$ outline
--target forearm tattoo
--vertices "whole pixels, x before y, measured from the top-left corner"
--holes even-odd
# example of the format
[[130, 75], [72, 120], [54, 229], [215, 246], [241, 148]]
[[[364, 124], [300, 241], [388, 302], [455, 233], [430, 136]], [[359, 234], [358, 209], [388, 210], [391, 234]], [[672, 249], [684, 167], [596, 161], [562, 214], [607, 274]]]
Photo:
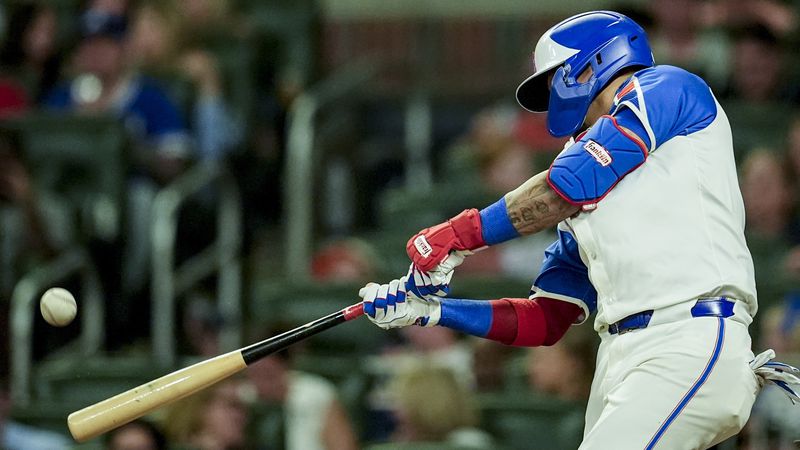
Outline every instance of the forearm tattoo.
[[519, 187], [505, 196], [508, 214], [515, 229], [522, 235], [534, 234], [544, 229], [549, 228], [578, 212], [579, 207], [570, 204], [556, 194], [546, 181], [547, 173], [546, 171], [536, 175]]

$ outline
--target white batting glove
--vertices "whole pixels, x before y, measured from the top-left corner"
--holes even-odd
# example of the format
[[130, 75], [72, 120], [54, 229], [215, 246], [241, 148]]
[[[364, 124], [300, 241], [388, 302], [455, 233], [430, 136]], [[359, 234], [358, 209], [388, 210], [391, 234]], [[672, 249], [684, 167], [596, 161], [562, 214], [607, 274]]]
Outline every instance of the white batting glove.
[[800, 373], [800, 369], [794, 367], [790, 365], [772, 360], [775, 356], [774, 350], [769, 349], [757, 355], [749, 364], [751, 368], [760, 379], [760, 384], [772, 383], [784, 392], [793, 404], [800, 401]]
[[382, 285], [370, 282], [359, 291], [359, 295], [363, 300], [365, 315], [379, 327], [385, 329], [397, 328], [415, 325], [430, 327], [437, 325], [441, 315], [441, 307], [439, 299], [434, 297], [428, 300], [420, 298], [413, 293], [406, 291], [407, 279], [405, 276]]
[[454, 251], [447, 256], [444, 260], [431, 271], [426, 272], [416, 267], [413, 263], [410, 265], [405, 286], [407, 291], [414, 293], [417, 297], [428, 300], [437, 297], [444, 297], [448, 295], [450, 291], [449, 284], [452, 278], [455, 268], [463, 262], [465, 257], [472, 253], [467, 251]]

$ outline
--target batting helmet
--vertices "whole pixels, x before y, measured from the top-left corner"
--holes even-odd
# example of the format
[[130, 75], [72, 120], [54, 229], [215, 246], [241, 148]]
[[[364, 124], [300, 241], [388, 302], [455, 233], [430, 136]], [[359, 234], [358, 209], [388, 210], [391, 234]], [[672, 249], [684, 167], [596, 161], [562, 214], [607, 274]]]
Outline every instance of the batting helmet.
[[[599, 93], [622, 69], [633, 66], [652, 67], [654, 63], [651, 49], [644, 30], [631, 19], [619, 13], [608, 11], [594, 11], [580, 14], [569, 18], [552, 27], [539, 39], [534, 52], [534, 74], [521, 83], [516, 92], [517, 99], [521, 106], [532, 112], [548, 112], [547, 124], [550, 134], [557, 137], [570, 135], [576, 132], [582, 125], [591, 102]], [[586, 82], [580, 83], [576, 80], [590, 65], [593, 73]], [[548, 75], [554, 70], [551, 88], [547, 86]]]

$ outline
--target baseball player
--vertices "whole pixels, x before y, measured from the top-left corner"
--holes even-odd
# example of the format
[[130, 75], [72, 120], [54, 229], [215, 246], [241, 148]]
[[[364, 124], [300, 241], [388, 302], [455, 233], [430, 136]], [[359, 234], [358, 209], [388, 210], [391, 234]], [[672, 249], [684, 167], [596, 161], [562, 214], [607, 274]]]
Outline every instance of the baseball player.
[[[359, 292], [370, 320], [383, 328], [439, 325], [511, 345], [534, 346], [555, 344], [572, 324], [580, 324], [595, 312], [594, 327], [601, 338], [581, 449], [705, 449], [737, 433], [745, 424], [760, 386], [769, 379], [796, 399], [794, 367], [770, 361], [775, 354], [770, 350], [754, 358], [748, 328], [757, 310], [753, 265], [744, 237], [744, 208], [737, 181], [730, 126], [724, 112], [702, 78], [676, 67], [655, 64], [645, 31], [629, 18], [615, 12], [601, 11], [576, 15], [555, 25], [539, 39], [534, 54], [535, 72], [517, 88], [517, 101], [530, 112], [547, 112], [547, 126], [553, 137], [573, 136], [549, 168], [483, 210], [469, 209], [443, 223], [422, 230], [408, 241], [407, 251], [413, 262], [408, 275], [384, 285], [370, 283]], [[505, 298], [487, 301], [446, 298], [453, 271], [472, 252], [557, 225], [558, 238], [545, 252], [544, 263], [528, 298]]]

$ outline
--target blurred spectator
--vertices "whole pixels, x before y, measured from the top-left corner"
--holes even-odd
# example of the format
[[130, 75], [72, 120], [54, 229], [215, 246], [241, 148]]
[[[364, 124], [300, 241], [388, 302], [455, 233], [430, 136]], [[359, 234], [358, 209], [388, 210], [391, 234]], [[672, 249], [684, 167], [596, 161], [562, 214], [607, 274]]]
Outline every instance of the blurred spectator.
[[356, 282], [374, 278], [376, 274], [376, 262], [380, 260], [373, 249], [366, 242], [356, 239], [346, 239], [333, 242], [324, 246], [312, 256], [311, 269], [314, 280], [325, 282]]
[[787, 296], [782, 304], [777, 305], [763, 311], [763, 319], [762, 319], [764, 331], [763, 336], [763, 347], [772, 348], [780, 355], [790, 355], [789, 357], [795, 359], [800, 358], [800, 296], [796, 293]]
[[466, 179], [465, 174], [479, 174], [480, 186], [486, 189], [493, 194], [508, 192], [523, 183], [533, 174], [534, 166], [530, 150], [519, 143], [514, 135], [518, 117], [517, 107], [502, 105], [482, 110], [477, 113], [468, 134], [448, 149], [444, 169], [446, 179]]
[[46, 103], [51, 109], [95, 113], [109, 113], [118, 115], [123, 119], [135, 145], [135, 157], [140, 174], [160, 183], [168, 182], [181, 171], [190, 155], [185, 124], [177, 108], [155, 81], [130, 71], [125, 43], [128, 25], [126, 17], [113, 15], [97, 10], [88, 10], [81, 17], [81, 29], [82, 39], [76, 51], [74, 71], [79, 74], [68, 84], [60, 85], [47, 98]]
[[496, 392], [504, 390], [507, 386], [507, 366], [514, 356], [518, 353], [519, 349], [512, 346], [504, 345], [497, 342], [486, 339], [473, 339], [473, 370], [475, 378], [476, 390], [480, 392]]
[[589, 323], [571, 328], [558, 343], [549, 347], [537, 347], [528, 349], [526, 372], [530, 389], [539, 394], [544, 395], [548, 402], [573, 404], [574, 408], [559, 420], [557, 428], [553, 432], [556, 436], [561, 436], [563, 448], [578, 448], [583, 435], [585, 406], [589, 396], [596, 363], [596, 356], [600, 339]]
[[421, 364], [426, 366], [447, 369], [465, 389], [473, 389], [475, 382], [473, 356], [473, 348], [465, 341], [459, 339], [459, 335], [451, 329], [444, 327], [434, 327], [430, 328], [413, 326], [397, 330], [403, 341], [387, 348], [381, 354], [369, 358], [366, 365], [367, 370], [376, 380], [368, 396], [369, 410], [368, 416], [367, 439], [377, 441], [386, 440], [396, 426], [392, 413], [392, 400], [387, 383], [404, 373], [414, 369]]
[[224, 319], [211, 297], [198, 292], [192, 292], [185, 301], [185, 308], [183, 314], [183, 331], [187, 341], [188, 351], [183, 353], [207, 358], [221, 354], [219, 336], [222, 329]]
[[447, 368], [452, 371], [460, 382], [469, 387], [474, 386], [473, 361], [472, 349], [466, 341], [459, 339], [459, 334], [451, 329], [444, 327], [422, 327], [412, 326], [398, 330], [404, 342], [397, 346], [389, 348], [376, 359], [371, 362], [374, 371], [393, 376], [423, 361], [430, 365]]
[[132, 15], [131, 35], [129, 44], [133, 64], [146, 71], [166, 71], [165, 67], [175, 64], [175, 58], [183, 42], [179, 29], [181, 20], [179, 11], [174, 7], [175, 3], [167, 1], [163, 2], [146, 1], [140, 3]]
[[790, 173], [790, 167], [780, 153], [764, 148], [752, 151], [746, 158], [741, 167], [741, 187], [746, 209], [746, 216], [749, 233], [763, 237], [778, 239], [785, 238], [790, 232], [793, 211], [796, 202], [795, 185]]
[[[792, 118], [789, 125], [789, 130], [787, 136], [787, 150], [789, 171], [791, 172], [792, 178], [796, 180], [800, 178], [800, 114], [795, 114]], [[800, 186], [795, 182], [795, 195], [800, 194]], [[800, 238], [794, 242], [800, 243]]]
[[115, 16], [125, 16], [129, 14], [132, 0], [85, 0], [84, 9], [96, 11]]
[[654, 0], [649, 3], [649, 8], [653, 18], [652, 28], [647, 33], [652, 46], [656, 63], [675, 65], [697, 74], [704, 78], [715, 90], [724, 88], [730, 69], [730, 43], [726, 34], [719, 29], [704, 29], [699, 16], [705, 2], [699, 0]]
[[194, 38], [203, 39], [204, 35], [224, 34], [240, 36], [247, 32], [247, 27], [235, 18], [232, 13], [230, 0], [173, 0], [182, 14], [183, 23], [181, 28], [182, 32], [190, 35]]
[[23, 112], [27, 110], [29, 106], [29, 101], [23, 87], [12, 78], [0, 75], [0, 119], [12, 116]]
[[[786, 272], [784, 268], [784, 260], [790, 247], [788, 236], [793, 226], [793, 211], [796, 201], [793, 179], [789, 175], [788, 166], [780, 155], [770, 150], [758, 149], [749, 154], [740, 167], [741, 174], [740, 181], [744, 202], [747, 225], [745, 229], [748, 246], [753, 257], [760, 307], [765, 309], [780, 302], [786, 292], [787, 286]], [[755, 330], [757, 335], [759, 316], [757, 320]]]
[[699, 11], [697, 11], [700, 21], [709, 27], [733, 27], [746, 25], [759, 24], [769, 29], [774, 35], [787, 36], [797, 28], [798, 18], [795, 8], [788, 2], [777, 0], [714, 0], [701, 2]]
[[797, 100], [797, 88], [788, 77], [786, 56], [783, 45], [771, 31], [762, 25], [753, 25], [734, 30], [734, 39], [731, 76], [725, 97], [755, 104], [761, 104], [771, 102], [792, 102]]
[[[459, 199], [465, 204], [472, 204], [464, 199], [472, 199], [487, 203], [498, 196], [515, 189], [541, 170], [535, 162], [533, 151], [520, 142], [520, 123], [526, 117], [519, 115], [516, 107], [501, 105], [480, 111], [475, 117], [469, 133], [448, 149], [447, 157], [444, 163], [444, 173], [441, 178], [448, 181], [435, 188], [434, 193], [455, 191], [457, 196], [453, 206], [457, 207]], [[467, 259], [459, 270], [466, 273], [498, 274], [527, 279], [537, 273], [543, 258], [543, 252], [555, 239], [555, 232], [546, 232], [514, 241], [503, 246], [487, 248], [481, 258]], [[541, 163], [549, 165], [550, 161], [547, 153], [548, 160]]]
[[292, 370], [288, 352], [282, 351], [267, 357], [249, 367], [247, 373], [258, 395], [259, 400], [267, 404], [280, 405], [282, 409], [283, 430], [281, 438], [284, 444], [283, 450], [353, 450], [358, 447], [356, 437], [349, 419], [337, 396], [336, 390], [333, 384], [319, 376]]
[[556, 152], [563, 147], [565, 139], [552, 137], [547, 130], [546, 119], [546, 114], [533, 114], [523, 110], [518, 112], [518, 116], [516, 124], [514, 128], [514, 134], [520, 143], [528, 147], [535, 152], [539, 152], [554, 156]]
[[7, 450], [55, 450], [68, 449], [73, 446], [66, 437], [56, 433], [36, 428], [13, 421], [9, 417], [12, 405], [8, 389], [7, 380], [4, 378], [0, 378], [0, 448]]
[[[783, 392], [775, 386], [767, 383], [761, 391], [753, 408], [746, 432], [749, 450], [792, 449], [792, 441], [800, 439], [800, 409], [786, 398]], [[800, 297], [795, 294], [787, 297], [783, 304], [766, 309], [759, 313], [762, 317], [764, 345], [773, 349], [787, 361], [796, 365], [800, 362]]]
[[61, 249], [65, 248], [75, 237], [74, 225], [69, 219], [71, 211], [56, 193], [41, 194], [36, 192], [32, 179], [22, 159], [22, 149], [17, 135], [12, 131], [0, 130], [0, 258], [2, 262], [2, 274], [0, 274], [0, 295], [8, 299], [19, 276], [27, 269], [53, 256]]
[[[38, 103], [58, 82], [63, 58], [62, 49], [59, 43], [60, 32], [57, 14], [52, 6], [36, 2], [21, 2], [11, 8], [9, 14], [9, 29], [0, 51], [0, 71], [14, 79], [25, 89], [26, 95], [33, 102]], [[0, 94], [0, 106], [4, 100]]]
[[125, 298], [143, 288], [149, 266], [151, 204], [159, 186], [174, 180], [184, 169], [191, 156], [187, 131], [179, 110], [155, 81], [132, 71], [128, 64], [129, 55], [125, 48], [128, 24], [126, 17], [110, 14], [101, 10], [88, 10], [80, 17], [82, 39], [76, 51], [74, 68], [78, 75], [69, 83], [58, 87], [49, 95], [46, 103], [52, 109], [117, 115], [123, 120], [132, 142], [134, 173], [128, 187], [128, 226], [124, 259], [123, 288]]
[[588, 324], [578, 327], [572, 327], [557, 344], [549, 347], [538, 347], [529, 349], [527, 370], [529, 383], [534, 390], [565, 400], [583, 403], [588, 399], [595, 367], [596, 354], [599, 342], [598, 336]]
[[247, 405], [241, 399], [241, 383], [237, 378], [196, 393], [170, 407], [164, 419], [164, 430], [171, 444], [196, 450], [232, 450], [250, 448], [245, 433], [249, 417]]
[[200, 46], [185, 47], [186, 38], [180, 35], [181, 15], [186, 12], [175, 9], [175, 2], [142, 2], [135, 11], [130, 42], [130, 50], [131, 56], [140, 69], [157, 74], [178, 74], [191, 82], [194, 88], [194, 97], [191, 102], [191, 123], [197, 147], [198, 158], [204, 161], [221, 161], [240, 141], [240, 130], [231, 114], [223, 93], [223, 81], [214, 56]]
[[167, 450], [167, 445], [166, 438], [159, 428], [149, 421], [142, 419], [138, 419], [111, 431], [105, 437], [105, 450]]
[[444, 327], [429, 328], [416, 326], [403, 328], [399, 331], [409, 344], [409, 350], [427, 359], [433, 365], [438, 364], [451, 370], [458, 379], [466, 386], [472, 386], [474, 382], [474, 376], [472, 372], [473, 362], [472, 349], [467, 342], [461, 339], [459, 333]]
[[446, 368], [427, 365], [421, 365], [398, 374], [390, 386], [390, 391], [397, 428], [392, 437], [393, 442], [441, 443], [460, 448], [470, 448], [485, 449], [492, 448], [491, 436], [478, 428], [478, 411], [475, 400], [452, 371]]

